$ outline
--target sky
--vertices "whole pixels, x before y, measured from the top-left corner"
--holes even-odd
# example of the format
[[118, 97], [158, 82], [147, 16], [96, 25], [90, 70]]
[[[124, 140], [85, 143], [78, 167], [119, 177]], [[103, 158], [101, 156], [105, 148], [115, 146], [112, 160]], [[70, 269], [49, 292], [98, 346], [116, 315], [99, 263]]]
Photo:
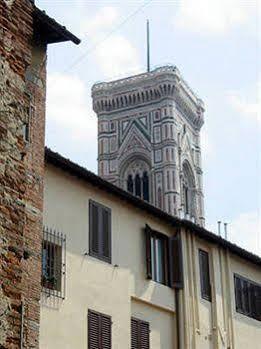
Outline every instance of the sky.
[[146, 68], [146, 20], [150, 19], [151, 53], [151, 62], [152, 68], [167, 64], [176, 65], [184, 78], [206, 105], [205, 123], [201, 131], [205, 204], [206, 228], [217, 233], [217, 220], [228, 223], [228, 239], [233, 242], [261, 256], [261, 118], [260, 107], [261, 87], [260, 62], [261, 24], [261, 3], [257, 0], [165, 0], [117, 0], [113, 1], [65, 0], [36, 0], [37, 6], [44, 10], [80, 38], [83, 42], [78, 46], [68, 42], [48, 46], [48, 61], [46, 145], [97, 174], [97, 119], [92, 109], [91, 86], [98, 81], [106, 81], [144, 72]]

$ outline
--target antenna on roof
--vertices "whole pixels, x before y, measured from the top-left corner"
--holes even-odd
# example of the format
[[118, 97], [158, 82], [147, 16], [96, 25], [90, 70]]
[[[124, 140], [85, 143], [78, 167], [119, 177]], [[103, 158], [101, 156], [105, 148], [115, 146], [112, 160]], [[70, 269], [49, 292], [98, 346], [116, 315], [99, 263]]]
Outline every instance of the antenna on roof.
[[147, 72], [150, 72], [150, 35], [149, 20], [147, 20]]

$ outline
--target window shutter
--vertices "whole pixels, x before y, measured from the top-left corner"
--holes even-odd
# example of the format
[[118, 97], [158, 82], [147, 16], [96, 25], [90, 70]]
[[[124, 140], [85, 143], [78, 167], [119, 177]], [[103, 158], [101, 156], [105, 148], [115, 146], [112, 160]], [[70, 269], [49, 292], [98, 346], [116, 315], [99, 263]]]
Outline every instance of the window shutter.
[[150, 347], [150, 336], [149, 323], [141, 321], [140, 322], [140, 341], [140, 349], [149, 349]]
[[182, 245], [181, 240], [180, 233], [175, 236], [170, 238], [169, 241], [169, 261], [170, 283], [170, 287], [179, 289], [183, 288], [183, 266], [182, 249]]
[[147, 273], [147, 277], [148, 279], [152, 279], [152, 267], [151, 250], [151, 239], [152, 231], [151, 229], [147, 224], [145, 228], [145, 232], [146, 250], [146, 261]]
[[99, 252], [99, 227], [98, 229], [99, 221], [99, 208], [94, 202], [90, 201], [89, 204], [89, 238], [90, 252], [97, 255]]
[[236, 306], [236, 310], [240, 312], [243, 312], [242, 296], [242, 289], [241, 282], [240, 278], [239, 278], [235, 276], [235, 296]]
[[131, 349], [150, 349], [150, 332], [149, 323], [138, 319], [132, 318], [131, 321]]
[[139, 342], [138, 338], [139, 326], [138, 320], [132, 318], [131, 321], [131, 349], [139, 349]]
[[111, 349], [111, 319], [110, 317], [105, 315], [101, 315], [101, 337], [102, 335], [101, 342], [101, 349]]
[[250, 314], [250, 307], [249, 286], [250, 286], [247, 280], [242, 280], [243, 288], [243, 310], [246, 315]]
[[109, 262], [111, 259], [111, 215], [110, 211], [105, 208], [101, 208], [100, 213], [101, 217], [100, 222], [100, 238], [101, 236], [100, 243], [100, 252]]
[[211, 301], [211, 287], [210, 282], [209, 263], [209, 259], [207, 251], [199, 250], [199, 259], [200, 273], [201, 293], [202, 298], [207, 299], [205, 300]]
[[89, 249], [90, 255], [110, 263], [111, 261], [111, 211], [110, 209], [99, 204], [91, 200], [90, 199], [89, 206]]
[[253, 315], [255, 319], [261, 321], [261, 287], [257, 285], [255, 285], [254, 288], [254, 304], [255, 302], [254, 309], [254, 313]]
[[89, 310], [88, 313], [88, 349], [111, 349], [111, 317], [107, 315], [101, 314], [91, 310]]
[[88, 349], [100, 349], [101, 338], [100, 327], [100, 321], [99, 314], [95, 312], [89, 310], [88, 313]]

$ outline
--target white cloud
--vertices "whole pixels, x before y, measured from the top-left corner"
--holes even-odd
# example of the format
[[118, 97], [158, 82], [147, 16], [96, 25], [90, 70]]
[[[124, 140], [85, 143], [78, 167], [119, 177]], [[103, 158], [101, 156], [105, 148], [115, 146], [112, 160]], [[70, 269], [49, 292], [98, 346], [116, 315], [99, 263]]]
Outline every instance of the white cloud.
[[91, 18], [87, 18], [81, 25], [81, 31], [82, 35], [89, 35], [87, 36], [91, 38], [91, 37], [96, 36], [107, 31], [110, 31], [115, 24], [118, 19], [119, 21], [119, 13], [117, 9], [118, 8], [106, 6], [108, 7], [103, 7]]
[[251, 19], [251, 15], [254, 15], [257, 7], [257, 1], [252, 1], [248, 2], [239, 0], [182, 0], [175, 19], [175, 24], [181, 28], [206, 35], [213, 34], [224, 34], [234, 27], [243, 24]]
[[105, 75], [106, 79], [118, 78], [119, 76], [123, 76], [127, 74], [137, 73], [138, 69], [140, 65], [138, 51], [135, 47], [124, 35], [120, 34], [115, 31], [115, 33], [111, 32], [121, 23], [121, 17], [117, 8], [113, 7], [101, 7], [92, 19], [90, 18], [82, 24], [82, 35], [88, 35], [93, 42], [94, 51], [93, 53], [102, 72]]
[[238, 245], [261, 256], [261, 225], [260, 212], [255, 211], [253, 212], [249, 212], [240, 214], [239, 216], [235, 218], [232, 222], [228, 224], [228, 239], [234, 242]]
[[[244, 116], [255, 121], [257, 121], [261, 123], [261, 106], [259, 102], [258, 104], [258, 100], [253, 101], [253, 98], [248, 98], [240, 92], [236, 91], [231, 91], [227, 93], [227, 99], [232, 108], [243, 116]], [[259, 83], [258, 86], [259, 94], [261, 98], [261, 83]], [[261, 100], [260, 97], [259, 100]], [[256, 97], [255, 95], [254, 98]]]
[[96, 56], [102, 70], [104, 74], [107, 78], [116, 78], [130, 74], [137, 73], [139, 66], [139, 60], [138, 53], [135, 47], [131, 43], [128, 39], [121, 35], [114, 35], [106, 40], [104, 43], [99, 46], [96, 52]]
[[47, 110], [48, 122], [52, 122], [63, 128], [70, 130], [71, 137], [76, 140], [80, 140], [87, 139], [96, 140], [96, 125], [97, 121], [92, 110], [90, 98], [83, 81], [78, 78], [79, 77], [57, 73], [55, 74], [50, 74], [48, 78], [47, 93]]
[[97, 118], [92, 109], [91, 99], [89, 89], [79, 77], [66, 74], [57, 73], [48, 75], [47, 85], [46, 136], [46, 144], [52, 149], [84, 166], [87, 164], [89, 169], [95, 172], [97, 168]]
[[207, 158], [212, 154], [213, 150], [213, 145], [210, 138], [209, 134], [204, 126], [203, 125], [203, 129], [201, 131], [201, 152], [204, 158]]

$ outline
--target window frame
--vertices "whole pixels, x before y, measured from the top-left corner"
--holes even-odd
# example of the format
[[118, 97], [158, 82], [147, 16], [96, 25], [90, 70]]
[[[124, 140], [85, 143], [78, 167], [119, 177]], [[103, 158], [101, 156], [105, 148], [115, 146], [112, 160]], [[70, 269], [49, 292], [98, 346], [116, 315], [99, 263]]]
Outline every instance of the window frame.
[[[256, 309], [252, 309], [253, 305], [251, 299], [251, 293], [250, 288], [252, 287], [256, 287], [260, 288], [260, 295], [261, 293], [261, 286], [260, 284], [240, 275], [236, 273], [234, 273], [234, 295], [235, 311], [240, 314], [248, 317], [257, 321], [261, 321], [261, 314], [259, 319], [255, 313]], [[236, 280], [239, 280], [241, 283], [241, 288], [243, 289], [242, 282], [243, 282], [247, 283], [248, 295], [248, 302], [249, 310], [244, 309], [246, 305], [242, 294], [243, 290], [241, 292], [241, 306], [238, 305], [237, 293], [236, 284]], [[260, 301], [261, 303], [261, 298]]]
[[[89, 255], [102, 261], [111, 264], [112, 250], [112, 240], [111, 227], [112, 223], [111, 214], [111, 210], [110, 208], [91, 199], [89, 201]], [[103, 221], [102, 221], [98, 218], [98, 253], [93, 250], [92, 240], [93, 234], [93, 230], [92, 225], [93, 221], [92, 212], [92, 206], [96, 206], [98, 210], [98, 217], [102, 217], [103, 211], [108, 213], [108, 256], [105, 256], [102, 251], [104, 236], [101, 232], [101, 226], [103, 225]]]
[[[65, 299], [66, 283], [65, 277], [66, 275], [66, 235], [45, 226], [43, 230], [42, 249], [41, 278], [41, 282], [42, 292], [48, 296], [53, 296], [59, 298]], [[58, 276], [58, 283], [59, 284], [55, 285], [55, 281], [48, 280], [46, 277], [46, 269], [49, 270], [52, 279]], [[45, 257], [44, 251], [47, 251], [47, 256]], [[46, 264], [44, 262], [46, 257]], [[47, 266], [48, 263], [52, 265]]]
[[[146, 262], [150, 264], [150, 275], [147, 275], [147, 278], [151, 279], [151, 280], [160, 284], [167, 285], [168, 287], [170, 278], [169, 275], [169, 237], [157, 231], [153, 230], [148, 226], [147, 225], [145, 229], [149, 235], [149, 241], [146, 243], [150, 245], [146, 247], [146, 249], [150, 248], [150, 253], [149, 260]], [[164, 276], [163, 281], [160, 281], [155, 278], [153, 274], [157, 273], [156, 272], [157, 268], [157, 260], [155, 252], [156, 252], [156, 239], [161, 240], [163, 243], [163, 251], [162, 262], [163, 278]], [[153, 261], [153, 253], [155, 257]], [[153, 268], [155, 272], [153, 273]], [[147, 238], [148, 240], [148, 235]]]
[[[210, 261], [209, 252], [200, 248], [198, 249], [199, 263], [199, 270], [200, 284], [201, 294], [201, 298], [210, 302], [212, 302], [212, 287], [211, 282], [210, 265]], [[207, 276], [208, 285], [204, 285], [204, 280], [206, 279], [202, 276], [205, 275], [205, 268], [203, 268], [201, 261], [202, 261], [201, 257], [202, 255], [207, 256], [207, 264], [208, 274], [207, 272], [208, 278]], [[207, 292], [205, 288], [206, 287], [208, 288]]]

